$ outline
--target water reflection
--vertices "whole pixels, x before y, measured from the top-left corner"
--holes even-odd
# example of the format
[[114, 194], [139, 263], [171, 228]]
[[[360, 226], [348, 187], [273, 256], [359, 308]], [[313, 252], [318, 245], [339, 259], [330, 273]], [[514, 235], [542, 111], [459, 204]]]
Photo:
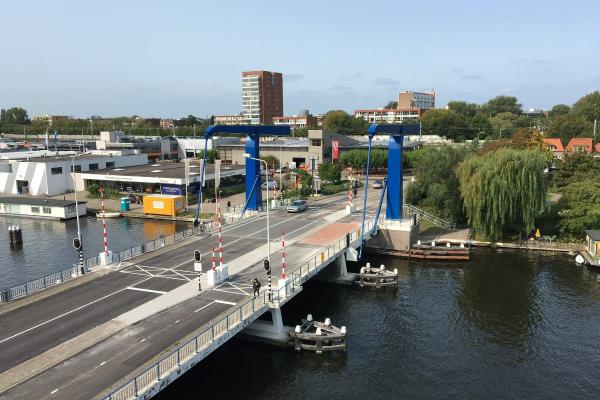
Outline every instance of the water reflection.
[[528, 347], [537, 330], [540, 321], [539, 294], [536, 278], [540, 268], [539, 264], [533, 254], [528, 252], [504, 252], [485, 249], [473, 255], [468, 271], [464, 275], [462, 290], [456, 299], [461, 316], [464, 322], [475, 327], [482, 333], [487, 334], [486, 339], [494, 343], [505, 346], [524, 349]]

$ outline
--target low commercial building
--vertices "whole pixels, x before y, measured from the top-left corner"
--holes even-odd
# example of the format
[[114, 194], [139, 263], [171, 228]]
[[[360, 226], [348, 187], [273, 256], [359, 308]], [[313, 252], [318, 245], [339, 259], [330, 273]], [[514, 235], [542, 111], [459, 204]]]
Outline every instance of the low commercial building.
[[153, 161], [176, 159], [180, 158], [179, 153], [179, 147], [177, 139], [170, 137], [135, 137], [126, 135], [124, 131], [104, 131], [100, 133], [100, 139], [95, 142], [97, 151], [98, 150], [137, 151], [141, 153], [147, 154], [148, 158]]
[[418, 108], [412, 109], [405, 108], [407, 109], [365, 109], [355, 110], [354, 113], [355, 118], [361, 118], [370, 123], [395, 124], [403, 123], [405, 120], [416, 119], [420, 118], [426, 110]]
[[250, 122], [246, 119], [242, 113], [234, 115], [218, 115], [214, 116], [214, 125], [248, 125]]
[[[199, 160], [189, 160], [185, 162], [165, 162], [153, 164], [84, 172], [80, 174], [82, 184], [77, 190], [87, 189], [92, 185], [97, 185], [123, 192], [150, 193], [156, 193], [174, 195], [180, 195], [185, 194], [186, 190], [190, 193], [197, 193], [200, 184], [201, 164]], [[221, 165], [220, 177], [223, 184], [234, 183], [241, 183], [245, 174], [245, 169], [240, 166], [233, 166]], [[205, 180], [209, 186], [215, 180], [214, 165], [207, 163], [205, 173]]]
[[[357, 141], [348, 136], [321, 130], [308, 130], [308, 138], [288, 138], [282, 139], [266, 138], [262, 138], [260, 144], [260, 157], [273, 156], [279, 160], [285, 166], [295, 163], [296, 167], [301, 167], [307, 165], [312, 157], [316, 157], [317, 163], [336, 161], [337, 157], [336, 149], [341, 145], [354, 143]], [[219, 152], [219, 157], [225, 165], [245, 165], [245, 138], [222, 138], [227, 140], [220, 140], [216, 142], [216, 147]]]
[[0, 214], [5, 215], [26, 216], [30, 217], [56, 219], [61, 220], [76, 218], [77, 213], [82, 216], [87, 214], [86, 202], [78, 202], [77, 207], [75, 202], [70, 200], [61, 200], [27, 197], [0, 197]]
[[289, 125], [291, 129], [304, 128], [315, 128], [319, 125], [316, 117], [311, 115], [295, 115], [291, 116], [273, 117], [273, 125]]
[[49, 152], [45, 151], [39, 157], [36, 152], [20, 152], [12, 158], [0, 160], [0, 193], [15, 194], [26, 194], [38, 196], [51, 196], [63, 194], [74, 191], [76, 186], [81, 186], [76, 182], [78, 178], [78, 172], [91, 171], [109, 168], [117, 168], [137, 165], [148, 164], [148, 157], [144, 154], [132, 154], [124, 155], [118, 152], [92, 152], [76, 156], [74, 160], [75, 169], [73, 169], [73, 156], [75, 152], [62, 153], [58, 155], [48, 156]]

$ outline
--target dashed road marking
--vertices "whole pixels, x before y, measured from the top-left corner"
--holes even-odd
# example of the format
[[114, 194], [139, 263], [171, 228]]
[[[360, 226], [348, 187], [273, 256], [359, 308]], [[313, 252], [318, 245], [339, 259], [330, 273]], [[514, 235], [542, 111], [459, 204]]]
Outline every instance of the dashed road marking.
[[157, 294], [161, 294], [161, 295], [166, 293], [165, 291], [161, 291], [149, 289], [139, 288], [130, 286], [126, 289], [139, 291], [153, 293]]

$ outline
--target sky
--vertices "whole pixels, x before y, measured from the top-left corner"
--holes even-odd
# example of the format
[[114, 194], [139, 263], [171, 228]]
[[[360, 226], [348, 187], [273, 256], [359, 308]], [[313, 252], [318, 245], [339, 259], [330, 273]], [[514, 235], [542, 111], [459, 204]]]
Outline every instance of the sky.
[[399, 91], [436, 89], [438, 107], [454, 100], [482, 103], [498, 95], [516, 96], [525, 108], [549, 108], [558, 103], [572, 104], [588, 92], [600, 89], [600, 1], [510, 0], [350, 1], [275, 1], [89, 0], [19, 0], [0, 5], [0, 108], [19, 106], [26, 108], [30, 116], [44, 114], [72, 115], [77, 117], [135, 115], [146, 117], [171, 117], [234, 114], [241, 112], [241, 72], [247, 70], [270, 70], [284, 73], [284, 114], [291, 115], [308, 108], [314, 115], [333, 109], [377, 108], [396, 98]]

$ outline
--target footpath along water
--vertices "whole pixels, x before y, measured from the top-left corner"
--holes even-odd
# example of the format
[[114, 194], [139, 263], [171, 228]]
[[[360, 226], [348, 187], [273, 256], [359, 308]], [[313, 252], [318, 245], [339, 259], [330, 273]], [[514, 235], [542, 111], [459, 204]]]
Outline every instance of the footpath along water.
[[302, 293], [283, 308], [285, 324], [294, 325], [309, 312], [319, 321], [329, 316], [334, 324], [348, 326], [348, 354], [316, 354], [272, 347], [237, 340], [226, 344], [160, 394], [157, 399], [185, 399], [209, 386], [222, 399], [307, 399], [320, 398], [354, 400], [371, 399], [597, 399], [600, 392], [600, 284], [598, 274], [584, 267], [576, 266], [569, 256], [510, 250], [476, 249], [468, 263], [412, 262], [395, 258], [369, 257], [373, 265], [383, 264], [400, 270], [400, 287], [398, 291], [377, 291], [310, 281]]
[[[72, 239], [77, 236], [77, 227], [75, 219], [64, 222], [51, 220], [0, 216], [0, 289], [14, 285], [52, 273], [69, 267], [74, 263], [78, 262], [78, 256], [72, 245]], [[153, 220], [130, 218], [107, 218], [107, 225], [109, 250], [119, 251], [155, 239], [161, 234], [166, 236], [189, 227], [190, 223], [159, 220]], [[92, 216], [80, 219], [84, 250], [86, 258], [98, 255], [103, 248], [102, 229], [102, 221]], [[9, 225], [18, 225], [22, 227], [23, 237], [23, 243], [22, 248], [12, 249], [9, 244], [8, 229]]]

